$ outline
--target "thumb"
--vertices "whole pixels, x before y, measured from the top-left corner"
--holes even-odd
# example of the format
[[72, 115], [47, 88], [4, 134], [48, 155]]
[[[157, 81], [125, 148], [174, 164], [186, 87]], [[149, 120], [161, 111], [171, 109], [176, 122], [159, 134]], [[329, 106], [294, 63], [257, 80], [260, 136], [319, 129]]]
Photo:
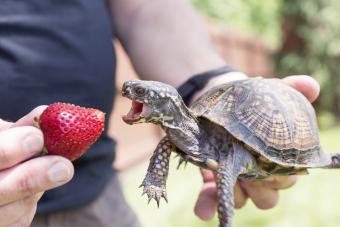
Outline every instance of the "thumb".
[[300, 92], [311, 102], [315, 101], [318, 96], [320, 92], [320, 86], [317, 81], [312, 78], [312, 77], [304, 75], [295, 75], [293, 76], [289, 76], [283, 79], [283, 82], [299, 91]]
[[48, 107], [46, 106], [38, 106], [29, 113], [14, 123], [13, 123], [11, 127], [28, 126], [33, 126], [33, 121], [35, 117], [39, 117], [43, 111]]

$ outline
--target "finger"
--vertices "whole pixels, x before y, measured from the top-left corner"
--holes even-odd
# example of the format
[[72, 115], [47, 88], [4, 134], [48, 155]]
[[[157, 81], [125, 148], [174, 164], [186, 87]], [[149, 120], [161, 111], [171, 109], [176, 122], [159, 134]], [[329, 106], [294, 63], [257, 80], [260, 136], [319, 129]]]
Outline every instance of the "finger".
[[246, 203], [248, 197], [241, 187], [238, 181], [237, 181], [235, 185], [234, 192], [234, 204], [235, 202], [234, 207], [237, 209], [242, 208]]
[[72, 163], [68, 160], [59, 156], [44, 156], [27, 161], [19, 165], [0, 172], [0, 205], [6, 204], [26, 197], [49, 189], [54, 188], [66, 183], [73, 177], [74, 171]]
[[312, 78], [312, 77], [304, 75], [297, 75], [293, 76], [290, 76], [283, 79], [284, 82], [294, 88], [301, 92], [307, 99], [311, 102], [315, 101], [318, 96], [320, 92], [320, 86], [317, 81]]
[[200, 169], [200, 170], [203, 180], [204, 184], [206, 182], [214, 181], [214, 175], [213, 171], [212, 171], [205, 169]]
[[0, 226], [7, 226], [10, 224], [18, 222], [25, 214], [29, 212], [35, 207], [37, 203], [37, 199], [35, 195], [33, 195], [26, 198], [1, 206], [0, 207]]
[[37, 205], [35, 205], [32, 209], [25, 214], [15, 223], [9, 226], [10, 227], [28, 227], [30, 226], [33, 219], [35, 215], [37, 207]]
[[7, 129], [14, 123], [7, 121], [6, 121], [2, 119], [0, 119], [0, 131]]
[[263, 185], [261, 181], [255, 180], [251, 180], [253, 181], [240, 181], [240, 185], [242, 188], [247, 194], [256, 206], [260, 209], [269, 209], [274, 207], [278, 202], [278, 192], [275, 190], [267, 187]]
[[202, 188], [195, 206], [194, 211], [197, 216], [203, 220], [209, 220], [213, 218], [216, 211], [217, 203], [217, 191], [215, 182], [209, 182], [204, 184]]
[[272, 177], [263, 180], [263, 184], [268, 187], [276, 190], [289, 188], [290, 187], [294, 185], [297, 181], [297, 176], [274, 176], [276, 177]]
[[32, 110], [31, 112], [24, 116], [22, 118], [15, 122], [13, 124], [11, 127], [26, 126], [32, 126], [34, 125], [33, 121], [35, 117], [39, 117], [41, 114], [47, 107], [46, 105], [41, 105], [43, 106], [39, 106]]
[[39, 153], [43, 148], [43, 137], [42, 132], [38, 129], [31, 126], [26, 126], [22, 127], [11, 128], [7, 130], [0, 132], [0, 170], [11, 167]]
[[36, 213], [37, 208], [37, 204], [36, 206], [32, 208], [32, 209], [27, 216], [28, 220], [27, 227], [30, 227]]
[[44, 193], [45, 192], [40, 192], [36, 194], [37, 201], [39, 201], [40, 200]]
[[[217, 203], [217, 192], [216, 185], [214, 182], [210, 182], [204, 184], [200, 193], [194, 209], [196, 215], [202, 219], [203, 220], [209, 220], [213, 218], [216, 211]], [[244, 206], [247, 200], [247, 196], [241, 188], [238, 182], [237, 182], [235, 186], [234, 192], [235, 198], [234, 196], [235, 208], [240, 208]]]

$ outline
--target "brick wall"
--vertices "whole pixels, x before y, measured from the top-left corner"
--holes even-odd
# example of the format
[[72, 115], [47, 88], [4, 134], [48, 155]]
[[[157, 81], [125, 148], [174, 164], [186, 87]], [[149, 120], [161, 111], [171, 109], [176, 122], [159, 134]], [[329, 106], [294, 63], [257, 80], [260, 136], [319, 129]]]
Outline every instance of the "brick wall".
[[[122, 115], [127, 113], [130, 108], [131, 101], [123, 98], [118, 94], [116, 100], [114, 113], [111, 117], [109, 132], [118, 141], [117, 152], [117, 158], [114, 164], [115, 168], [123, 170], [149, 158], [158, 142], [161, 137], [161, 132], [159, 128], [149, 124], [145, 124], [129, 126], [123, 123], [121, 119]], [[259, 40], [254, 37], [245, 36], [234, 30], [217, 30], [213, 27], [209, 25], [209, 29], [214, 44], [219, 52], [229, 64], [241, 70], [249, 75], [260, 76], [271, 76], [273, 73], [273, 67], [271, 62], [269, 49]], [[118, 55], [117, 82], [118, 91], [120, 89], [124, 80], [137, 78], [125, 53], [119, 44], [115, 43]]]

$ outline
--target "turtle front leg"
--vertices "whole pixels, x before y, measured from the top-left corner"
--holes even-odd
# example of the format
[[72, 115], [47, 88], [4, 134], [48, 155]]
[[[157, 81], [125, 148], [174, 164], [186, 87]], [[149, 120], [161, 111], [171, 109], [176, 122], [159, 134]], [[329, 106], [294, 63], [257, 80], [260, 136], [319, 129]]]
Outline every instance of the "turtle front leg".
[[169, 163], [171, 152], [175, 150], [175, 146], [169, 141], [167, 137], [164, 137], [159, 143], [156, 148], [150, 160], [149, 166], [145, 177], [140, 187], [144, 187], [143, 190], [143, 194], [148, 194], [149, 203], [151, 199], [155, 199], [159, 208], [160, 197], [163, 197], [167, 203], [166, 183], [169, 167]]
[[218, 204], [218, 209], [219, 227], [231, 227], [234, 209], [234, 187], [239, 175], [243, 174], [252, 173], [258, 169], [256, 162], [252, 155], [247, 152], [237, 141], [234, 141], [233, 145], [228, 152], [220, 152], [219, 164], [216, 173], [217, 194]]

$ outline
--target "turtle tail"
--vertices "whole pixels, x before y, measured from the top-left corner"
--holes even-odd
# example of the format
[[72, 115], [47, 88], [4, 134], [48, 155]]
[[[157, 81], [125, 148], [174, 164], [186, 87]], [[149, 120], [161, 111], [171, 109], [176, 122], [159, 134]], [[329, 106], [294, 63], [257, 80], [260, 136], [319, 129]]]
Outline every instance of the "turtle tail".
[[331, 163], [328, 165], [323, 168], [334, 169], [340, 168], [340, 153], [335, 153], [337, 154], [332, 154], [331, 157]]

